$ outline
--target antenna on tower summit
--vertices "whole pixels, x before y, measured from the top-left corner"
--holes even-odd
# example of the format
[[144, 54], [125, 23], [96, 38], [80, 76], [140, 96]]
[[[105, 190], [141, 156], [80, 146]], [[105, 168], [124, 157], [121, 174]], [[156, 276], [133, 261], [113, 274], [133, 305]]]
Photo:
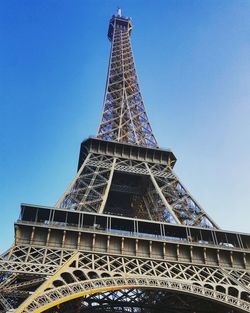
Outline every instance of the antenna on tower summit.
[[121, 17], [122, 16], [122, 12], [120, 7], [118, 7], [117, 14], [117, 16]]

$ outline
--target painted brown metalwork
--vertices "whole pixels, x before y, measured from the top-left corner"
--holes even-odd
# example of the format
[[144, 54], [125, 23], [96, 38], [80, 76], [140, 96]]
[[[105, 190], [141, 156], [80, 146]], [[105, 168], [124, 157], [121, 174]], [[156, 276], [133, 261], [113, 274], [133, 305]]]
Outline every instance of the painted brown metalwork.
[[19, 218], [15, 224], [15, 241], [12, 247], [0, 257], [0, 312], [32, 313], [45, 312], [51, 313], [130, 312], [206, 313], [217, 312], [225, 313], [250, 312], [250, 235], [221, 230], [187, 190], [173, 171], [176, 159], [172, 151], [160, 149], [153, 134], [145, 109], [138, 83], [130, 41], [132, 23], [130, 18], [123, 17], [119, 8], [117, 15], [112, 17], [109, 24], [108, 37], [111, 42], [111, 51], [102, 117], [96, 138], [90, 138], [82, 142], [80, 152], [77, 174], [65, 192], [54, 207], [47, 207], [22, 204]]

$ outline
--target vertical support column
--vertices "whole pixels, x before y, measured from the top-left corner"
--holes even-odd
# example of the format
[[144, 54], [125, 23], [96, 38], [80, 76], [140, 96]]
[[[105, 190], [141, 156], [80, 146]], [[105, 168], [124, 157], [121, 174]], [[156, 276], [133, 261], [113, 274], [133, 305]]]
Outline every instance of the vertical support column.
[[109, 177], [108, 182], [106, 187], [105, 192], [103, 196], [102, 202], [100, 207], [98, 213], [103, 213], [106, 203], [108, 197], [111, 184], [112, 180], [115, 167], [116, 162], [116, 158], [114, 158], [112, 163], [112, 167], [111, 168]]
[[167, 201], [162, 192], [153, 175], [147, 163], [145, 163], [145, 165], [150, 176], [152, 182], [160, 197], [167, 209], [171, 214], [175, 221], [179, 224], [181, 224], [180, 220], [178, 218], [172, 209], [172, 208], [168, 202]]
[[90, 158], [91, 155], [90, 152], [84, 161], [82, 165], [77, 173], [77, 174], [68, 187], [64, 193], [58, 201], [55, 206], [57, 208], [59, 207], [65, 198], [66, 196], [74, 185], [76, 181], [79, 177], [82, 172], [83, 169]]

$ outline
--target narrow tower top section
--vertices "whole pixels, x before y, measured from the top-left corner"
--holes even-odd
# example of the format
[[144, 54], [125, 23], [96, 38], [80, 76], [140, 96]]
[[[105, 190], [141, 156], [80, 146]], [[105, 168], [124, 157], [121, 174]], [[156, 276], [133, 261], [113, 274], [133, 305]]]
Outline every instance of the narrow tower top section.
[[118, 8], [117, 13], [117, 15], [113, 15], [110, 21], [109, 25], [108, 34], [108, 38], [112, 41], [113, 36], [114, 32], [114, 29], [122, 29], [125, 31], [129, 31], [129, 35], [131, 33], [132, 27], [132, 22], [130, 18], [122, 16], [122, 13], [121, 8]]
[[122, 16], [121, 9], [118, 9], [117, 15], [113, 15], [109, 23], [108, 33], [108, 37], [111, 43], [111, 51], [106, 86], [102, 118], [97, 133], [98, 138], [105, 140], [138, 145], [153, 148], [158, 148], [157, 142], [153, 134], [144, 105], [136, 72], [130, 40], [130, 36], [132, 28], [132, 22], [130, 18]]

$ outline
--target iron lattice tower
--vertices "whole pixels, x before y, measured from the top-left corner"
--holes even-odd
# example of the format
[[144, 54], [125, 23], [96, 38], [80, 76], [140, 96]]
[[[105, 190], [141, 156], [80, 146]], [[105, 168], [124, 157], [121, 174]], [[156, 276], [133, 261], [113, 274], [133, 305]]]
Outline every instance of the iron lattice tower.
[[0, 257], [0, 312], [30, 313], [35, 312], [76, 312], [80, 313], [97, 312], [132, 312], [203, 313], [220, 312], [225, 313], [250, 312], [250, 235], [221, 230], [190, 194], [173, 171], [176, 159], [172, 151], [160, 149], [154, 136], [146, 113], [137, 78], [130, 41], [132, 26], [131, 18], [122, 17], [120, 8], [117, 15], [112, 17], [109, 24], [108, 37], [111, 42], [111, 52], [101, 121], [96, 137], [85, 140], [81, 145], [77, 175], [54, 207], [45, 207], [25, 204], [21, 205], [20, 217], [15, 224], [15, 240], [13, 246]]

